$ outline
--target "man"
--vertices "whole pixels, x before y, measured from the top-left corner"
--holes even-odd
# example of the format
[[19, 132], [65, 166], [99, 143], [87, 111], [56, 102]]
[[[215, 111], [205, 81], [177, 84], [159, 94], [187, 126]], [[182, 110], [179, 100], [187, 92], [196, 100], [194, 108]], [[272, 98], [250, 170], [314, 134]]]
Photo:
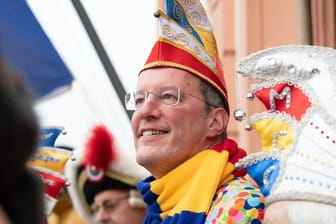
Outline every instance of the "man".
[[285, 45], [261, 50], [241, 59], [237, 66], [237, 72], [256, 81], [250, 89], [250, 93], [263, 103], [266, 111], [254, 114], [250, 118], [251, 125], [259, 134], [262, 144], [262, 152], [254, 153], [237, 163], [237, 167], [246, 167], [248, 172], [257, 182], [266, 198], [265, 223], [298, 224], [302, 223], [309, 224], [317, 223], [321, 224], [336, 223], [336, 174], [335, 170], [336, 158], [336, 131], [335, 118], [336, 110], [334, 96], [336, 97], [336, 50], [329, 47], [304, 45]]
[[136, 92], [125, 95], [126, 108], [135, 110], [132, 119], [132, 126], [136, 151], [137, 162], [153, 174], [138, 184], [138, 188], [147, 204], [147, 213], [144, 223], [260, 223], [263, 215], [263, 197], [258, 188], [241, 178], [246, 172], [234, 170], [234, 163], [247, 154], [232, 140], [227, 138], [226, 129], [229, 118], [228, 100], [222, 72], [218, 59], [216, 45], [210, 24], [200, 1], [186, 1], [166, 0], [166, 13], [160, 11], [155, 14], [160, 20], [160, 35], [152, 50], [144, 67], [140, 72], [138, 79]]
[[70, 161], [66, 166], [66, 174], [71, 182], [68, 191], [75, 209], [77, 210], [82, 219], [89, 223], [138, 224], [142, 223], [146, 213], [145, 209], [145, 205], [139, 193], [136, 189], [136, 183], [149, 174], [141, 167], [130, 156], [115, 149], [116, 147], [113, 137], [104, 126], [99, 125], [93, 129], [92, 134], [87, 143], [81, 160], [76, 162]]

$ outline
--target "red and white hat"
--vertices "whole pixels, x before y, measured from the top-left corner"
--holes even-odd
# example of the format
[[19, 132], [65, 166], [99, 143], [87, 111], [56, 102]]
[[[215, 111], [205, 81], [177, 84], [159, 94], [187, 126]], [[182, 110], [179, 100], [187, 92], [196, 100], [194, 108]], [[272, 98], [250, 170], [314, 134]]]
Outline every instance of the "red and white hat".
[[98, 125], [92, 130], [92, 134], [88, 140], [81, 159], [67, 163], [66, 170], [66, 175], [69, 179], [70, 185], [68, 188], [69, 194], [73, 202], [75, 208], [84, 220], [92, 220], [92, 215], [90, 207], [94, 200], [95, 195], [107, 189], [124, 189], [129, 191], [129, 202], [132, 207], [146, 207], [136, 187], [137, 182], [149, 175], [148, 171], [136, 163], [135, 158], [131, 155], [118, 149], [114, 141], [112, 134], [102, 125]]

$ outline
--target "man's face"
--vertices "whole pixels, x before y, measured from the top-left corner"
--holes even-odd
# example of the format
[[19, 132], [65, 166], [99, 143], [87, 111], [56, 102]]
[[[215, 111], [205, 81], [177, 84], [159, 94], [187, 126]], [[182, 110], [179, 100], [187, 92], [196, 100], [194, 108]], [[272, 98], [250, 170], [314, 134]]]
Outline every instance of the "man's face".
[[135, 111], [132, 120], [132, 127], [136, 151], [137, 162], [146, 168], [157, 178], [162, 176], [182, 163], [187, 160], [200, 151], [208, 147], [207, 138], [207, 132], [209, 124], [208, 118], [205, 115], [204, 109], [205, 105], [202, 101], [184, 93], [192, 94], [194, 96], [203, 99], [199, 85], [199, 80], [189, 73], [178, 69], [170, 68], [157, 68], [143, 71], [139, 77], [136, 91], [156, 92], [164, 87], [173, 87], [180, 88], [182, 93], [180, 103], [176, 105], [166, 105], [161, 103], [156, 99], [154, 94], [149, 94], [142, 106]]
[[95, 196], [93, 206], [92, 204], [92, 209], [94, 213], [94, 218], [96, 223], [107, 224], [141, 224], [145, 216], [145, 209], [131, 207], [128, 201], [129, 197], [129, 192], [126, 190], [106, 190], [99, 193]]

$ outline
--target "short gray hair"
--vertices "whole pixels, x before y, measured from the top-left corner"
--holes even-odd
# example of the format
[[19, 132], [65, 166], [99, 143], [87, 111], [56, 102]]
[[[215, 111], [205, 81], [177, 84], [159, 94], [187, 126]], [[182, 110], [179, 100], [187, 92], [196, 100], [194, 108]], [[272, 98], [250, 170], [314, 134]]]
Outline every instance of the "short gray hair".
[[[205, 102], [207, 102], [207, 104], [205, 104], [205, 110], [206, 116], [212, 109], [212, 107], [219, 108], [224, 108], [229, 115], [229, 111], [228, 104], [227, 100], [223, 98], [223, 97], [213, 86], [206, 82], [200, 79], [200, 90], [204, 98]], [[222, 138], [224, 139], [227, 138], [227, 133], [226, 128], [225, 130], [222, 134]]]

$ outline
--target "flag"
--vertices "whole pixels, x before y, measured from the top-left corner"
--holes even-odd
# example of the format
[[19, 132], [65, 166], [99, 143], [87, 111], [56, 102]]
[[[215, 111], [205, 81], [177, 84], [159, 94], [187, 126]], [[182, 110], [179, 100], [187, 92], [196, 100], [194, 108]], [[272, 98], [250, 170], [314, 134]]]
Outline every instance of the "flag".
[[66, 87], [71, 85], [73, 78], [71, 73], [35, 17], [33, 13], [25, 0], [0, 0], [0, 57], [7, 64], [23, 76], [32, 89], [34, 98], [39, 99]]

